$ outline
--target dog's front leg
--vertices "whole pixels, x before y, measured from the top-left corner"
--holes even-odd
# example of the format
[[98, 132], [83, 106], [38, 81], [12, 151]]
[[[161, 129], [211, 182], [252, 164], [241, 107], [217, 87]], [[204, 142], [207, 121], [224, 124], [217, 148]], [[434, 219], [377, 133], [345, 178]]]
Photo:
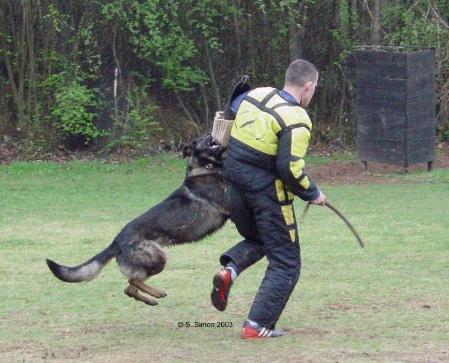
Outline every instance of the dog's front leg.
[[138, 288], [134, 286], [130, 285], [124, 290], [124, 292], [127, 296], [132, 297], [137, 300], [140, 301], [144, 302], [145, 304], [153, 306], [158, 305], [158, 302], [152, 297], [141, 294]]
[[147, 285], [142, 281], [137, 280], [133, 280], [129, 280], [130, 285], [131, 285], [148, 294], [157, 298], [162, 298], [167, 296], [168, 295], [164, 292], [154, 288]]

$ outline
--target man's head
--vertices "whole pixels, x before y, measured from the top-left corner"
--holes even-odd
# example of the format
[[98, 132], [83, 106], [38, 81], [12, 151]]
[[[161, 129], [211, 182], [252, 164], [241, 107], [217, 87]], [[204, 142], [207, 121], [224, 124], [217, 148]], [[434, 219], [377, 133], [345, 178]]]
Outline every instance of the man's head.
[[302, 107], [306, 107], [310, 102], [313, 96], [318, 81], [319, 73], [318, 69], [311, 63], [302, 59], [295, 59], [289, 66], [286, 73], [284, 89], [290, 93], [295, 97]]

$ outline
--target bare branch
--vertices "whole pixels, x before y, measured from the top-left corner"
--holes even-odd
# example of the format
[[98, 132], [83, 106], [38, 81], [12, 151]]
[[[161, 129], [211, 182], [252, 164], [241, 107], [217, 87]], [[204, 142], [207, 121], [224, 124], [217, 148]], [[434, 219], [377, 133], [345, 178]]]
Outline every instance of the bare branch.
[[439, 10], [436, 4], [431, 0], [429, 0], [429, 10], [431, 11], [432, 15], [437, 21], [440, 25], [447, 29], [449, 29], [449, 25], [441, 16], [439, 12]]
[[[365, 7], [369, 16], [374, 23], [375, 20], [374, 16], [370, 9], [368, 2], [368, 0], [362, 0], [362, 3]], [[387, 33], [383, 28], [379, 26], [379, 30], [384, 34], [382, 35], [387, 35]]]

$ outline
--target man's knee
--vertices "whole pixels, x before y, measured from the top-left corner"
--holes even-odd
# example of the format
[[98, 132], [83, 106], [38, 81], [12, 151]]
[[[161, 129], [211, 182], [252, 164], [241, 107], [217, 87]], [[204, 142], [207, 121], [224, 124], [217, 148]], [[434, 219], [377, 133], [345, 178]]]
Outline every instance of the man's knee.
[[290, 270], [301, 267], [301, 263], [300, 248], [298, 243], [285, 242], [274, 248], [267, 249], [267, 257], [269, 262], [278, 265], [282, 268], [286, 270]]
[[292, 281], [295, 285], [299, 277], [301, 268], [301, 264], [300, 249], [298, 244], [289, 243], [291, 244], [278, 247], [267, 252], [267, 258], [269, 263], [268, 270], [270, 270], [276, 275], [280, 276], [279, 278], [285, 281]]
[[232, 262], [242, 271], [255, 263], [265, 256], [265, 251], [263, 246], [260, 241], [254, 240], [243, 240], [221, 255], [220, 260], [221, 265], [225, 266], [230, 262]]

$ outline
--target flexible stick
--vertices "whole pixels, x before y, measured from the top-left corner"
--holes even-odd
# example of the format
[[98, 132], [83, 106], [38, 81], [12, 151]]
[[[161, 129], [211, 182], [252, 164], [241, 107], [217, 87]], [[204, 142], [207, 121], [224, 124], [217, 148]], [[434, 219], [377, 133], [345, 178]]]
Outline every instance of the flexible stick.
[[[363, 241], [353, 226], [349, 221], [338, 209], [328, 202], [325, 202], [325, 205], [330, 209], [336, 213], [345, 223], [350, 229], [356, 238], [361, 248], [364, 248], [364, 243]], [[308, 202], [303, 212], [301, 217], [301, 221], [303, 222], [308, 210], [310, 206], [310, 202], [309, 204]]]
[[361, 238], [355, 229], [346, 217], [336, 208], [328, 202], [325, 203], [325, 204], [328, 208], [332, 210], [343, 220], [353, 233], [357, 240], [361, 248], [364, 248], [364, 244]]
[[303, 223], [307, 213], [310, 206], [310, 203], [307, 203], [302, 214], [300, 219], [301, 223]]

